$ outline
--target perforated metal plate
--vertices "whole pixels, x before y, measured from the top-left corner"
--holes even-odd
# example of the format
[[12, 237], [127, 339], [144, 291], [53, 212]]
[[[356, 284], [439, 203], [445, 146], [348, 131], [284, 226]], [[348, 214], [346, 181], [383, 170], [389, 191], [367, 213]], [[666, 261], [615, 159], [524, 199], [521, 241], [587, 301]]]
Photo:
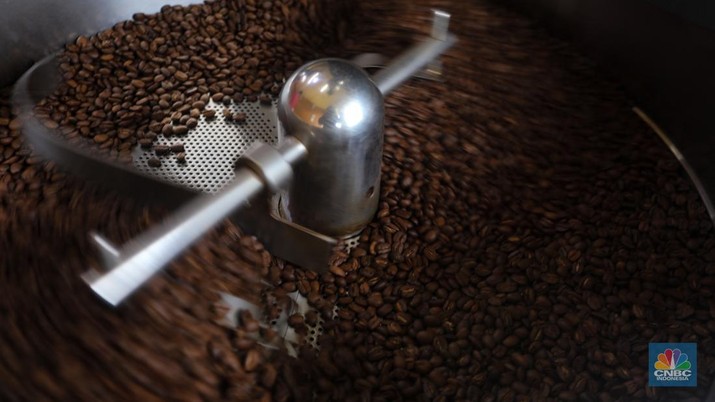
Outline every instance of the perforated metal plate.
[[[215, 193], [234, 178], [234, 169], [236, 161], [256, 140], [274, 145], [278, 143], [280, 135], [278, 127], [277, 110], [275, 100], [272, 105], [263, 105], [258, 102], [226, 105], [210, 101], [206, 108], [216, 111], [216, 118], [207, 121], [202, 114], [196, 128], [181, 136], [170, 136], [158, 135], [154, 145], [170, 145], [183, 143], [186, 154], [186, 164], [177, 162], [175, 153], [157, 156], [153, 150], [146, 150], [137, 146], [133, 153], [133, 165], [144, 173], [174, 184], [207, 193]], [[307, 300], [297, 292], [289, 294], [294, 303], [290, 311], [284, 311], [278, 319], [262, 324], [274, 328], [282, 336], [289, 351], [295, 352], [291, 345], [307, 344], [316, 349], [320, 349], [319, 338], [323, 331], [323, 318], [315, 326], [308, 326], [308, 335], [302, 339], [286, 322], [288, 315], [296, 313], [303, 315], [314, 309], [308, 305]], [[247, 309], [253, 313], [255, 317], [261, 317], [260, 308], [238, 297], [222, 293], [223, 301], [229, 309], [225, 318], [224, 326], [235, 327], [236, 310]], [[228, 108], [232, 113], [243, 112], [247, 117], [246, 122], [240, 124], [224, 120], [223, 111]], [[344, 246], [348, 252], [358, 244], [359, 233], [348, 239], [344, 239]], [[163, 164], [159, 167], [150, 167], [147, 162], [153, 157], [158, 157]], [[277, 196], [270, 201], [275, 213], [279, 211], [279, 197]], [[337, 305], [333, 312], [333, 318], [337, 313]]]
[[[178, 163], [174, 153], [158, 157], [163, 164], [159, 167], [149, 167], [148, 160], [156, 155], [153, 150], [146, 150], [137, 146], [133, 153], [133, 162], [135, 167], [145, 173], [184, 187], [208, 193], [215, 193], [233, 179], [235, 162], [253, 142], [260, 141], [274, 145], [278, 142], [279, 136], [277, 125], [277, 109], [274, 102], [271, 106], [248, 102], [226, 105], [210, 101], [206, 108], [216, 110], [216, 117], [208, 121], [202, 115], [196, 128], [181, 136], [158, 136], [154, 145], [171, 145], [183, 142], [186, 154], [186, 163]], [[227, 107], [232, 113], [243, 112], [247, 117], [244, 123], [229, 122], [224, 119], [223, 112]]]

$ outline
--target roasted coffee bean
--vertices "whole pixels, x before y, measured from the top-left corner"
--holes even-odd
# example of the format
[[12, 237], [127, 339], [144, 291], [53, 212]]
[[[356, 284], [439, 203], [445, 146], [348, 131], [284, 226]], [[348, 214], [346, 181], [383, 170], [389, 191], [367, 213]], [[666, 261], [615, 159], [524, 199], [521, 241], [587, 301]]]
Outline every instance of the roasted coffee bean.
[[233, 117], [234, 117], [233, 113], [228, 109], [224, 109], [223, 112], [223, 116], [226, 121], [229, 122], [233, 121]]
[[162, 133], [164, 136], [168, 136], [172, 134], [173, 134], [173, 125], [170, 123], [166, 124], [162, 127]]
[[265, 94], [263, 94], [259, 96], [259, 100], [261, 104], [266, 105], [271, 105], [272, 103], [272, 99], [269, 95]]
[[161, 160], [155, 157], [150, 157], [147, 162], [150, 167], [160, 167], [162, 163], [161, 164]]
[[184, 152], [180, 152], [176, 154], [176, 158], [177, 162], [182, 164], [185, 163], [186, 163], [186, 153]]
[[164, 145], [156, 145], [155, 147], [154, 145], [154, 150], [155, 154], [159, 156], [168, 154], [171, 150], [172, 151], [171, 147]]
[[178, 81], [183, 81], [181, 82], [188, 80], [189, 76], [184, 72], [182, 71], [177, 71], [174, 75]]
[[174, 135], [183, 135], [188, 133], [189, 129], [186, 125], [177, 125], [173, 127], [172, 131]]
[[244, 366], [245, 370], [249, 372], [256, 371], [260, 366], [262, 362], [262, 357], [259, 351], [255, 349], [250, 349], [247, 354], [244, 362]]
[[305, 314], [305, 323], [308, 325], [313, 326], [317, 325], [318, 321], [318, 315], [315, 311], [311, 310]]
[[216, 117], [216, 111], [212, 109], [207, 109], [202, 112], [204, 116], [207, 120], [210, 120]]
[[376, 293], [371, 293], [368, 297], [368, 304], [374, 307], [379, 307], [383, 304], [383, 300], [382, 295], [381, 293], [375, 292]]
[[288, 318], [288, 324], [294, 327], [301, 325], [304, 323], [304, 319], [303, 315], [299, 314], [294, 314], [289, 317]]
[[242, 123], [246, 121], [246, 114], [243, 112], [238, 112], [234, 114], [233, 114], [231, 118], [231, 120], [238, 123]]
[[224, 95], [221, 93], [216, 93], [211, 96], [211, 100], [216, 103], [220, 103], [223, 101]]

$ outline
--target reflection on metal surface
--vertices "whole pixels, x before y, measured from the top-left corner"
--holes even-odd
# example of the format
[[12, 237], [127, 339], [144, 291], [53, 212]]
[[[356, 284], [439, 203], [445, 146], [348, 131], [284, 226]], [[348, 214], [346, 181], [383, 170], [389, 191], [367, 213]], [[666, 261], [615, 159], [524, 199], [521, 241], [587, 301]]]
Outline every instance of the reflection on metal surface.
[[634, 107], [633, 110], [641, 119], [653, 129], [668, 147], [681, 164], [693, 182], [701, 198], [705, 205], [711, 220], [715, 221], [715, 208], [700, 179], [686, 159], [679, 150], [673, 143], [665, 132], [643, 111], [639, 107]]
[[367, 113], [378, 108], [381, 99], [375, 91], [371, 91], [369, 80], [365, 74], [344, 61], [333, 60], [309, 64], [292, 79], [287, 97], [288, 109], [293, 117], [305, 125], [322, 129], [335, 129], [340, 131], [341, 135], [356, 135], [364, 132], [366, 126], [370, 129], [375, 128], [369, 125], [374, 119]]
[[432, 24], [431, 37], [435, 39], [444, 41], [448, 39], [448, 31], [451, 15], [445, 11], [439, 10], [433, 10], [433, 20]]

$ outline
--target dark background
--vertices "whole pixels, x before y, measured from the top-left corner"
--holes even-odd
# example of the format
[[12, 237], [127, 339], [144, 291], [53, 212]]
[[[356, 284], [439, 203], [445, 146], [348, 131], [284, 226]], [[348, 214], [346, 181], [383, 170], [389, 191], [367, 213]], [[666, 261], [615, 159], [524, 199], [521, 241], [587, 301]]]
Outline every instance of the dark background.
[[584, 53], [598, 62], [604, 70], [612, 74], [623, 84], [634, 104], [646, 112], [663, 130], [684, 156], [694, 181], [713, 219], [715, 215], [712, 199], [715, 192], [715, 3], [706, 0], [505, 0], [515, 8], [532, 15], [554, 34], [574, 41]]

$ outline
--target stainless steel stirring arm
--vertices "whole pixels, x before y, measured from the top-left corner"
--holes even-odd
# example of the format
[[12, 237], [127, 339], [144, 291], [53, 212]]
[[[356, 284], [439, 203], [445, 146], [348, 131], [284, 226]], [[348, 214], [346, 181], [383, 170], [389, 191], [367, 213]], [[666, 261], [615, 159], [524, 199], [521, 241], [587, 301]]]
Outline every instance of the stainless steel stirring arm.
[[[456, 38], [446, 32], [449, 14], [435, 11], [432, 37], [414, 46], [396, 59], [371, 79], [355, 64], [339, 59], [318, 60], [302, 67], [288, 80], [280, 97], [279, 112], [282, 125], [289, 135], [276, 148], [257, 142], [238, 160], [242, 165], [236, 173], [235, 179], [218, 194], [202, 196], [186, 205], [162, 224], [131, 241], [120, 250], [98, 235], [94, 235], [95, 243], [113, 268], [103, 274], [91, 269], [83, 277], [97, 294], [113, 306], [120, 303], [224, 218], [242, 208], [258, 208], [252, 222], [258, 230], [258, 237], [270, 245], [271, 231], [282, 230], [292, 231], [298, 241], [313, 242], [314, 250], [322, 250], [321, 255], [307, 255], [299, 250], [284, 250], [297, 264], [319, 270], [327, 270], [327, 252], [337, 243], [335, 239], [318, 233], [322, 231], [334, 236], [348, 235], [360, 230], [374, 215], [379, 194], [379, 170], [382, 152], [383, 97], [414, 74], [422, 69], [456, 42]], [[269, 216], [266, 200], [269, 194], [283, 194], [285, 215], [294, 217], [289, 221], [277, 216]], [[273, 226], [256, 221], [258, 215], [272, 218]], [[337, 226], [331, 221], [345, 215], [349, 221]], [[355, 168], [353, 159], [369, 161]], [[301, 248], [296, 243], [284, 247]], [[295, 168], [300, 175], [297, 180], [294, 176]]]

